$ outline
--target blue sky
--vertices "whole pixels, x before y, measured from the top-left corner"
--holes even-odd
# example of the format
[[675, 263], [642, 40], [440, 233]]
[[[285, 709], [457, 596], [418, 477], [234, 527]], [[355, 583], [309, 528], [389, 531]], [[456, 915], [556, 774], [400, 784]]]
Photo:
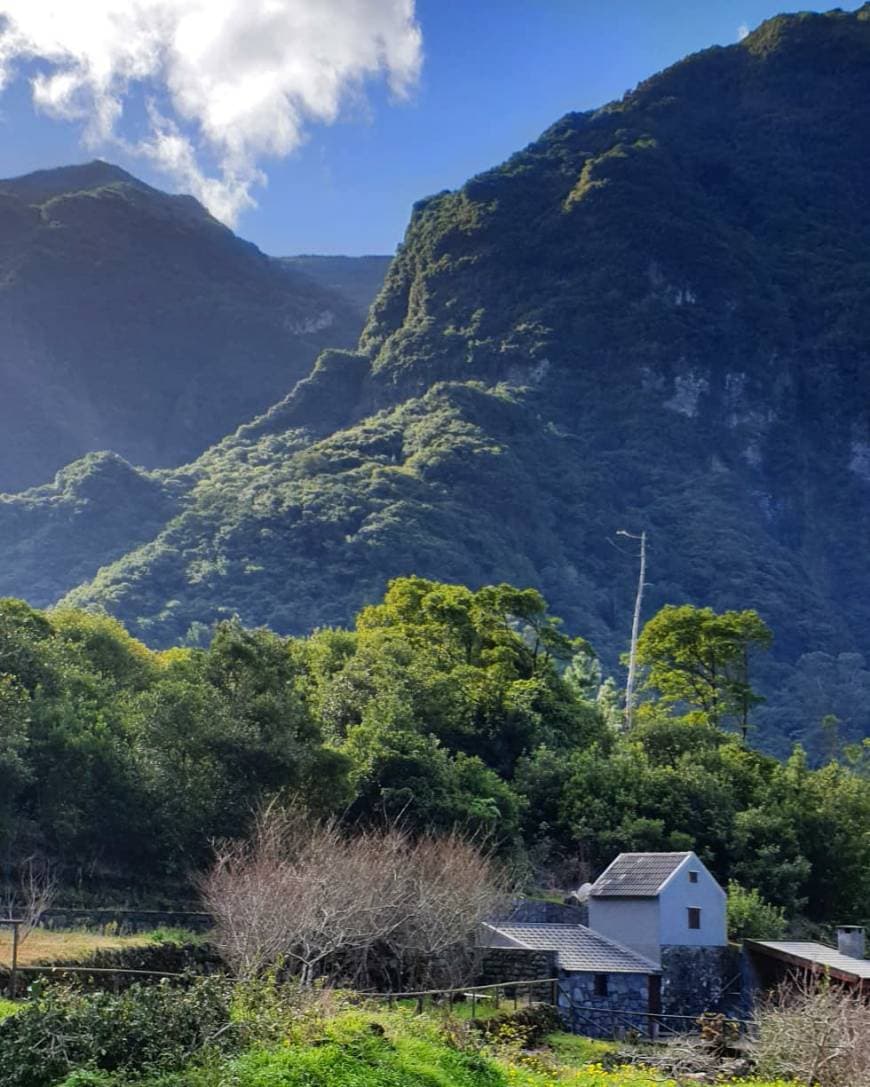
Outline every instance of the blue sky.
[[[422, 33], [423, 66], [405, 98], [399, 100], [377, 76], [367, 81], [365, 99], [347, 102], [335, 124], [309, 123], [301, 144], [283, 158], [265, 153], [256, 159], [269, 181], [250, 190], [258, 206], [242, 211], [235, 229], [271, 254], [392, 252], [403, 235], [412, 203], [425, 195], [461, 184], [469, 176], [499, 162], [530, 141], [565, 112], [600, 106], [688, 53], [713, 45], [735, 43], [742, 26], [751, 27], [782, 10], [781, 0], [433, 0], [417, 0], [416, 18]], [[28, 78], [49, 68], [37, 58], [20, 62], [0, 99], [0, 177], [101, 155], [163, 189], [185, 188], [163, 169], [114, 145], [83, 147], [82, 130], [86, 120], [57, 120], [33, 108]], [[133, 90], [126, 104], [126, 124], [135, 125], [145, 111]], [[853, 11], [860, 3], [842, 3]]]

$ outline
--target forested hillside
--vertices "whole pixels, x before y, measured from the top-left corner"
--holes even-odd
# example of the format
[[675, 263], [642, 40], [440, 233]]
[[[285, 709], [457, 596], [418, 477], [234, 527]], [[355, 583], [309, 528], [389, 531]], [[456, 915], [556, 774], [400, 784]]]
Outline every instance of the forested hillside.
[[290, 396], [182, 471], [119, 484], [142, 489], [147, 514], [126, 537], [120, 524], [92, 548], [85, 525], [120, 497], [114, 486], [84, 503], [77, 495], [97, 464], [80, 465], [59, 491], [32, 491], [0, 506], [0, 532], [12, 525], [20, 556], [5, 572], [4, 590], [44, 603], [77, 583], [89, 563], [95, 576], [68, 595], [67, 603], [104, 606], [152, 645], [203, 641], [212, 621], [232, 616], [296, 635], [326, 623], [345, 623], [360, 605], [377, 600], [390, 576], [411, 573], [477, 585], [504, 580], [540, 589], [572, 629], [590, 637], [611, 669], [627, 640], [637, 573], [637, 553], [614, 533], [646, 529], [650, 539], [647, 614], [668, 602], [757, 608], [776, 634], [762, 680], [771, 704], [759, 718], [762, 742], [783, 755], [797, 736], [819, 755], [831, 730], [854, 739], [870, 733], [870, 673], [864, 656], [870, 637], [870, 373], [869, 369], [870, 163], [863, 103], [870, 97], [870, 5], [856, 12], [787, 16], [768, 21], [739, 44], [693, 55], [597, 112], [570, 114], [503, 165], [418, 205], [356, 352], [328, 351]]
[[371, 305], [381, 288], [392, 258], [381, 255], [368, 255], [356, 257], [318, 255], [309, 254], [282, 258], [282, 262], [288, 267], [303, 273], [322, 285], [341, 294], [355, 305], [365, 319]]
[[[112, 619], [67, 609], [41, 614], [16, 601], [0, 601], [0, 848], [12, 863], [35, 854], [56, 864], [70, 895], [81, 879], [84, 895], [190, 894], [189, 877], [208, 863], [211, 839], [244, 834], [260, 800], [297, 795], [314, 814], [335, 814], [349, 825], [378, 826], [397, 820], [410, 831], [460, 829], [485, 841], [518, 869], [526, 886], [572, 887], [600, 872], [619, 850], [697, 850], [722, 881], [734, 880], [788, 911], [820, 924], [861, 919], [870, 889], [870, 783], [866, 745], [832, 751], [840, 760], [813, 772], [799, 751], [784, 763], [750, 749], [735, 731], [732, 698], [752, 676], [739, 671], [727, 680], [727, 657], [741, 659], [746, 646], [754, 669], [760, 623], [750, 612], [727, 615], [667, 610], [646, 626], [640, 646], [649, 674], [633, 731], [623, 734], [613, 686], [605, 682], [589, 643], [568, 637], [536, 592], [499, 584], [478, 591], [414, 578], [394, 580], [384, 598], [361, 612], [350, 629], [326, 629], [297, 640], [224, 622], [207, 649], [148, 650]], [[717, 711], [703, 694], [672, 700], [693, 674], [667, 649], [668, 635], [679, 629], [695, 653], [716, 647], [721, 675], [714, 690]]]
[[309, 368], [322, 347], [355, 343], [362, 323], [355, 303], [234, 236], [191, 197], [165, 195], [106, 162], [97, 162], [0, 181], [0, 492], [46, 482], [62, 466], [86, 453], [106, 449], [150, 467], [183, 463], [286, 393]]

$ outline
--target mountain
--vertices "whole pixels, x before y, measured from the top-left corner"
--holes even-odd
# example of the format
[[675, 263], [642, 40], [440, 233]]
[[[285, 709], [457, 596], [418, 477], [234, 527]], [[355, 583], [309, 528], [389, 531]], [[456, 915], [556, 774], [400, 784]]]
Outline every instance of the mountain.
[[0, 490], [12, 491], [44, 481], [66, 463], [89, 452], [109, 448], [133, 462], [153, 468], [187, 462], [247, 418], [267, 408], [309, 370], [321, 348], [354, 344], [363, 323], [355, 304], [281, 262], [268, 257], [215, 220], [193, 197], [167, 195], [142, 183], [119, 168], [100, 161], [0, 181]]
[[[161, 527], [124, 554], [87, 552], [94, 578], [66, 595], [69, 602], [106, 607], [156, 645], [204, 637], [206, 623], [231, 614], [290, 633], [346, 620], [361, 603], [378, 598], [388, 576], [410, 572], [474, 585], [503, 580], [539, 588], [573, 631], [587, 636], [612, 669], [628, 638], [638, 556], [616, 532], [648, 530], [650, 545], [646, 615], [668, 601], [757, 608], [775, 631], [775, 651], [759, 673], [771, 704], [759, 717], [767, 746], [782, 751], [796, 737], [819, 753], [825, 713], [836, 713], [844, 739], [870, 735], [870, 676], [864, 656], [870, 639], [870, 181], [865, 102], [870, 100], [870, 4], [855, 12], [777, 17], [737, 44], [692, 55], [601, 110], [570, 114], [501, 166], [419, 204], [355, 352], [329, 350], [286, 399], [178, 472], [154, 476], [143, 509], [173, 503]], [[82, 547], [73, 516], [81, 471], [73, 482], [23, 496], [32, 539], [43, 524], [57, 588], [80, 577], [55, 543], [63, 531], [71, 553]], [[28, 596], [29, 581], [7, 564], [3, 589]], [[0, 534], [12, 514], [0, 505]], [[122, 488], [144, 486], [129, 474]], [[85, 508], [82, 522], [104, 514]]]
[[286, 266], [306, 275], [323, 286], [340, 294], [353, 304], [365, 319], [371, 305], [382, 287], [392, 256], [368, 255], [355, 257], [319, 255], [300, 255], [281, 258]]

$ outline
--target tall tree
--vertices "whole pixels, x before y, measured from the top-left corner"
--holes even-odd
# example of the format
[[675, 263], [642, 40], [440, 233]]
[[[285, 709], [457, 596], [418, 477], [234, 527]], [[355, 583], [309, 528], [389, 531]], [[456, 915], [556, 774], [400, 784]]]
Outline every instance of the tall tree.
[[768, 648], [772, 640], [772, 633], [755, 610], [715, 612], [711, 608], [667, 605], [645, 625], [638, 643], [638, 662], [647, 669], [642, 689], [657, 694], [658, 706], [683, 710], [682, 716], [719, 727], [735, 722], [744, 740], [748, 734], [750, 710], [763, 700], [753, 691], [749, 679], [749, 664], [752, 651]]

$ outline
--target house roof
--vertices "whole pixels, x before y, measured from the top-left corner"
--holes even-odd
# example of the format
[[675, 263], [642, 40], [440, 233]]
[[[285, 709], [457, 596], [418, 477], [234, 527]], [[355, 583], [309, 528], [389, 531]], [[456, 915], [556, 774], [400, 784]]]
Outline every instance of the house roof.
[[757, 950], [791, 964], [808, 969], [827, 970], [835, 977], [850, 981], [870, 981], [870, 961], [856, 958], [846, 955], [831, 947], [811, 941], [766, 941], [746, 940], [746, 946], [751, 950]]
[[657, 965], [634, 951], [621, 945], [582, 925], [495, 922], [484, 925], [484, 929], [500, 936], [514, 946], [527, 949], [556, 951], [559, 969], [569, 971], [608, 973], [632, 973], [651, 974], [660, 972]]
[[692, 854], [688, 852], [670, 852], [666, 853], [620, 853], [593, 885], [590, 893], [591, 897], [656, 897], [670, 877]]

